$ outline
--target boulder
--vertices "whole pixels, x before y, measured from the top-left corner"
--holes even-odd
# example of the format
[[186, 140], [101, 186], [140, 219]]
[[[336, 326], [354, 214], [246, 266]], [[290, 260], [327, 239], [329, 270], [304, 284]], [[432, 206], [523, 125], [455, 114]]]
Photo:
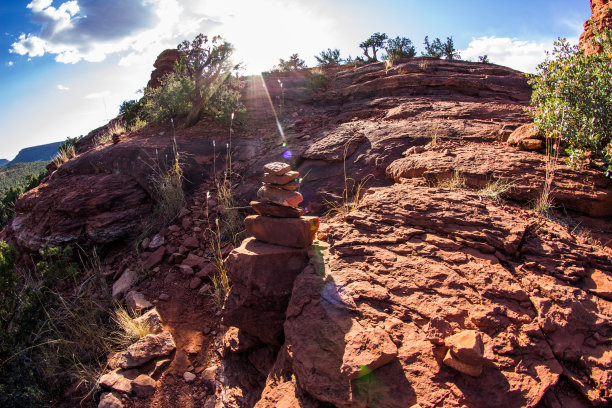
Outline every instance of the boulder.
[[163, 260], [164, 257], [166, 253], [166, 247], [164, 246], [160, 246], [160, 247], [156, 249], [153, 253], [151, 253], [145, 261], [144, 263], [144, 267], [148, 269], [152, 269], [159, 265]]
[[131, 291], [126, 294], [125, 300], [128, 310], [131, 315], [137, 315], [141, 314], [141, 312], [145, 310], [153, 307], [152, 303], [145, 299], [144, 295], [137, 291]]
[[118, 280], [113, 284], [112, 291], [112, 297], [116, 299], [125, 293], [129, 291], [129, 290], [135, 283], [137, 279], [137, 273], [129, 269], [126, 269]]
[[305, 248], [311, 245], [319, 226], [319, 218], [312, 216], [303, 216], [299, 218], [280, 218], [257, 215], [245, 217], [245, 225], [247, 232], [258, 240], [264, 242], [277, 245], [299, 248]]
[[132, 381], [132, 389], [135, 396], [141, 398], [146, 398], [151, 396], [155, 393], [156, 385], [156, 381], [152, 378], [145, 374], [141, 374]]
[[507, 144], [511, 146], [518, 146], [522, 140], [529, 139], [540, 139], [542, 138], [538, 135], [538, 131], [535, 129], [533, 124], [526, 124], [519, 127], [511, 133], [507, 140]]
[[161, 333], [163, 331], [161, 318], [156, 308], [153, 308], [141, 316], [140, 316], [133, 320], [138, 324], [142, 324], [149, 328], [150, 332], [154, 334]]
[[350, 380], [369, 374], [373, 371], [392, 361], [397, 356], [398, 351], [396, 346], [383, 329], [377, 328], [371, 328], [367, 329], [358, 324], [352, 330], [347, 336], [346, 341], [346, 345], [342, 361], [341, 372]]
[[226, 350], [235, 353], [242, 353], [250, 350], [261, 343], [257, 338], [248, 334], [241, 330], [236, 327], [230, 327], [226, 332], [223, 337], [223, 345]]
[[522, 139], [518, 144], [518, 145], [521, 149], [530, 151], [543, 149], [545, 146], [544, 140], [527, 138], [526, 139]]
[[132, 380], [138, 376], [137, 370], [128, 370], [116, 369], [112, 371], [101, 376], [98, 383], [101, 387], [125, 394], [130, 394], [132, 391]]
[[458, 358], [453, 353], [450, 348], [444, 358], [443, 363], [452, 368], [464, 374], [469, 375], [473, 377], [477, 377], [481, 375], [483, 370], [483, 366], [482, 363], [478, 364], [470, 364], [465, 362]]
[[119, 396], [114, 393], [102, 393], [98, 406], [98, 408], [122, 408], [125, 406], [124, 405], [119, 397]]
[[127, 348], [121, 355], [118, 362], [119, 366], [125, 369], [130, 368], [139, 367], [151, 360], [158, 357], [166, 356], [173, 352], [176, 347], [171, 334], [167, 330], [159, 334], [150, 334], [143, 337]]
[[444, 343], [450, 350], [455, 357], [464, 362], [470, 364], [477, 365], [483, 363], [484, 347], [481, 334], [474, 330], [465, 330], [445, 339]]
[[308, 262], [307, 250], [279, 246], [265, 243], [258, 241], [253, 238], [246, 238], [241, 245], [229, 254], [226, 263], [229, 277], [233, 283], [222, 312], [224, 325], [234, 326], [247, 333], [257, 337], [266, 343], [278, 345], [282, 343], [283, 331], [283, 323], [285, 319], [285, 313], [295, 278], [304, 268]]

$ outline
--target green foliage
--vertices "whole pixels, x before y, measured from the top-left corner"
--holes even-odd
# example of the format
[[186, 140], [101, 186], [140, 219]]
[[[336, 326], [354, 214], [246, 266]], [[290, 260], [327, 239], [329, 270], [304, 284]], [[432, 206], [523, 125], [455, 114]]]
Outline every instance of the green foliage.
[[154, 121], [160, 123], [167, 121], [180, 115], [185, 115], [189, 113], [192, 107], [192, 99], [195, 92], [195, 81], [183, 74], [172, 72], [164, 77], [158, 87], [154, 88], [145, 88], [142, 107], [138, 115], [148, 122]]
[[[362, 42], [359, 46], [363, 51], [365, 56], [369, 62], [374, 62], [378, 61], [377, 57], [377, 53], [380, 49], [384, 48], [386, 42], [388, 38], [387, 34], [378, 32], [373, 34], [366, 40]], [[373, 51], [371, 56], [369, 52], [370, 48]]]
[[5, 168], [0, 173], [0, 229], [4, 227], [10, 221], [14, 214], [14, 205], [18, 198], [25, 192], [30, 190], [39, 185], [43, 178], [47, 176], [47, 171], [42, 171], [35, 173], [25, 173], [38, 170], [42, 170], [46, 167], [46, 162], [35, 162], [33, 163], [16, 163]]
[[385, 50], [386, 50], [388, 60], [394, 60], [400, 58], [410, 58], [416, 56], [416, 49], [410, 39], [405, 37], [399, 37], [399, 36], [393, 39], [389, 39], [386, 44]]
[[111, 332], [109, 314], [111, 307], [109, 292], [100, 271], [99, 262], [77, 264], [72, 248], [43, 248], [40, 253], [40, 259], [34, 270], [17, 270], [15, 264], [16, 252], [10, 245], [0, 242], [0, 407], [34, 407], [49, 406], [60, 397], [61, 393], [77, 382], [91, 390], [95, 388], [100, 368], [111, 350], [106, 344], [106, 333]]
[[339, 65], [344, 61], [340, 57], [340, 50], [338, 49], [331, 50], [329, 47], [326, 52], [325, 50], [320, 52], [319, 56], [314, 56], [320, 66], [333, 65]]
[[326, 89], [329, 85], [329, 78], [325, 74], [321, 68], [315, 68], [307, 74], [303, 81], [301, 85], [306, 90], [304, 96], [311, 97], [321, 91]]
[[424, 42], [426, 52], [421, 55], [426, 56], [437, 58], [441, 58], [444, 57], [448, 60], [457, 60], [461, 58], [460, 54], [457, 51], [454, 46], [454, 42], [452, 37], [447, 37], [446, 43], [442, 43], [440, 39], [436, 38], [433, 42], [429, 42], [428, 36], [426, 36]]
[[[235, 48], [220, 36], [216, 36], [209, 40], [208, 36], [199, 33], [191, 42], [185, 41], [178, 46], [181, 56], [180, 60], [175, 69], [178, 75], [188, 78], [194, 82], [194, 89], [191, 99], [191, 107], [185, 121], [185, 127], [192, 126], [208, 111], [207, 107], [212, 98], [219, 92], [225, 93], [225, 97], [219, 97], [216, 101], [224, 101], [232, 103], [239, 99], [239, 94], [231, 85], [231, 78], [232, 71], [236, 71], [241, 67], [232, 62], [231, 58]], [[229, 113], [238, 107], [234, 105], [223, 109], [216, 109], [217, 112], [224, 111]], [[235, 92], [233, 96], [228, 98], [227, 94]]]
[[300, 59], [299, 55], [297, 53], [291, 55], [287, 61], [281, 58], [279, 60], [279, 64], [272, 69], [273, 72], [280, 72], [293, 71], [308, 68], [304, 60]]
[[144, 103], [144, 99], [139, 100], [133, 100], [125, 101], [121, 104], [120, 109], [120, 114], [123, 115], [123, 119], [125, 122], [126, 127], [128, 131], [139, 127], [139, 125], [142, 121], [141, 120], [141, 113]]
[[551, 55], [538, 66], [536, 75], [530, 76], [529, 82], [533, 87], [532, 99], [534, 124], [540, 132], [552, 138], [560, 138], [563, 147], [569, 156], [568, 163], [573, 166], [596, 159], [602, 160], [604, 167], [603, 171], [608, 177], [612, 176], [612, 30], [596, 36], [594, 42], [601, 47], [602, 52], [587, 56], [578, 46], [572, 46], [564, 38], [557, 41]]
[[488, 55], [484, 54], [486, 55], [480, 56], [478, 57], [479, 61], [480, 62], [486, 64], [490, 63], [490, 61], [488, 57]]

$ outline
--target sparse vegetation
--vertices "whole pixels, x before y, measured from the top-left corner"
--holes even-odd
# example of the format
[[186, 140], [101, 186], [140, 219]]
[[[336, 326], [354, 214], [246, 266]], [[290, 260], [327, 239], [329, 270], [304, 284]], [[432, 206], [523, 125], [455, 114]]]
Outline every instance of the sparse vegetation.
[[279, 60], [279, 64], [271, 70], [275, 72], [280, 72], [293, 71], [307, 68], [305, 61], [301, 59], [297, 53], [290, 55], [289, 59], [285, 60], [281, 58]]
[[[366, 40], [362, 42], [359, 46], [363, 51], [366, 58], [367, 58], [367, 62], [377, 62], [378, 60], [377, 53], [385, 47], [386, 42], [388, 38], [387, 34], [378, 32], [373, 34]], [[370, 49], [372, 53], [370, 56]]]
[[457, 51], [454, 46], [454, 42], [452, 37], [447, 37], [445, 44], [438, 38], [436, 38], [430, 43], [428, 36], [426, 36], [424, 42], [426, 52], [422, 53], [423, 56], [433, 57], [438, 59], [443, 57], [449, 60], [459, 60], [461, 57]]
[[57, 155], [54, 158], [52, 162], [58, 167], [59, 167], [63, 164], [76, 156], [76, 143], [80, 138], [67, 138], [67, 140], [59, 146]]
[[120, 349], [124, 349], [128, 347], [139, 339], [151, 333], [151, 327], [147, 322], [138, 320], [137, 317], [132, 317], [125, 308], [118, 306], [114, 311], [112, 315], [112, 319], [117, 328], [111, 335], [112, 339], [112, 343], [119, 347]]
[[560, 149], [561, 137], [546, 137], [546, 151], [545, 174], [545, 181], [541, 192], [534, 205], [534, 211], [540, 216], [548, 218], [552, 215], [551, 211], [554, 206], [552, 194], [553, 190], [553, 183], [558, 164], [558, 160]]
[[306, 91], [306, 95], [304, 96], [310, 97], [325, 89], [329, 86], [329, 79], [325, 73], [321, 68], [314, 68], [307, 74], [302, 83], [302, 85]]
[[213, 287], [209, 293], [217, 307], [220, 309], [222, 308], [226, 297], [231, 287], [227, 272], [227, 268], [223, 257], [222, 250], [223, 241], [221, 228], [218, 217], [216, 218], [213, 226], [209, 225], [207, 232], [209, 239], [209, 243], [212, 250], [213, 262], [216, 269], [216, 272], [211, 279]]
[[115, 120], [110, 123], [105, 131], [100, 135], [96, 138], [95, 143], [96, 146], [103, 145], [112, 141], [114, 136], [118, 136], [123, 134], [127, 131], [124, 125], [120, 120]]
[[25, 173], [31, 171], [42, 170], [46, 167], [46, 162], [35, 162], [33, 163], [16, 163], [5, 168], [0, 171], [0, 229], [7, 225], [14, 215], [14, 207], [17, 200], [22, 194], [34, 188], [39, 185], [43, 178], [47, 176], [46, 170], [35, 173]]
[[409, 38], [403, 37], [399, 37], [389, 39], [387, 40], [385, 49], [387, 54], [387, 59], [392, 61], [401, 58], [410, 58], [416, 56], [416, 49], [412, 42]]
[[142, 109], [144, 104], [144, 100], [142, 99], [140, 100], [133, 100], [125, 101], [121, 104], [119, 113], [121, 114], [127, 131], [137, 130], [142, 127], [146, 124], [142, 117], [143, 116]]
[[612, 177], [612, 105], [612, 30], [597, 35], [593, 41], [601, 47], [602, 52], [590, 55], [585, 54], [577, 45], [571, 46], [564, 38], [557, 41], [551, 55], [537, 67], [537, 74], [529, 77], [529, 82], [533, 87], [531, 103], [534, 108], [531, 112], [535, 126], [541, 133], [553, 138], [560, 138], [561, 146], [568, 155], [568, 163], [572, 166], [588, 163], [597, 166], [603, 165], [603, 171], [608, 177]]
[[155, 205], [151, 220], [145, 229], [145, 236], [153, 231], [168, 225], [174, 221], [185, 204], [185, 196], [183, 188], [183, 172], [181, 158], [175, 139], [173, 150], [173, 157], [170, 165], [157, 163], [156, 166], [152, 167], [153, 175], [151, 179], [152, 187], [154, 193]]
[[85, 399], [97, 388], [97, 379], [111, 349], [108, 337], [110, 330], [109, 312], [111, 308], [109, 291], [103, 278], [95, 254], [79, 263], [71, 247], [61, 248], [44, 247], [41, 251], [40, 260], [33, 270], [16, 270], [16, 251], [9, 245], [0, 241], [0, 301], [0, 405], [4, 407], [53, 405], [57, 396], [70, 387]]
[[490, 199], [495, 201], [499, 201], [503, 199], [506, 194], [513, 187], [508, 181], [501, 179], [497, 179], [491, 182], [490, 182], [484, 187], [478, 191], [478, 195], [482, 197]]
[[454, 189], [465, 188], [466, 186], [465, 181], [465, 177], [457, 170], [455, 170], [452, 176], [438, 181], [437, 186], [441, 188]]
[[314, 56], [320, 66], [338, 65], [342, 63], [343, 59], [340, 56], [340, 49], [335, 49], [333, 50], [328, 47], [327, 51], [324, 50], [320, 52], [319, 56]]
[[327, 214], [339, 214], [344, 218], [350, 213], [358, 208], [362, 195], [362, 191], [369, 179], [374, 176], [369, 175], [358, 182], [354, 179], [350, 177], [347, 177], [346, 160], [349, 147], [354, 138], [350, 138], [345, 145], [343, 160], [343, 164], [344, 188], [340, 202], [325, 200], [330, 209], [328, 210]]
[[478, 58], [479, 62], [485, 64], [491, 63], [488, 57], [488, 55], [484, 54], [486, 55], [480, 56]]

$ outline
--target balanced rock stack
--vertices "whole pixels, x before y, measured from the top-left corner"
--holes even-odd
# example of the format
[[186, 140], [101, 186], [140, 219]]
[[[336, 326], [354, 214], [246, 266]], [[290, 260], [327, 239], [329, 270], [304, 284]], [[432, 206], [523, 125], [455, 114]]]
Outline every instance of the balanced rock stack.
[[319, 217], [311, 216], [303, 216], [304, 210], [297, 206], [303, 201], [302, 195], [297, 190], [300, 186], [299, 175], [298, 171], [292, 171], [288, 163], [274, 162], [264, 165], [263, 185], [259, 190], [257, 194], [259, 200], [249, 203], [258, 215], [248, 216], [245, 220], [245, 225], [248, 233], [260, 241], [277, 245], [298, 248], [305, 248], [311, 245], [319, 225]]

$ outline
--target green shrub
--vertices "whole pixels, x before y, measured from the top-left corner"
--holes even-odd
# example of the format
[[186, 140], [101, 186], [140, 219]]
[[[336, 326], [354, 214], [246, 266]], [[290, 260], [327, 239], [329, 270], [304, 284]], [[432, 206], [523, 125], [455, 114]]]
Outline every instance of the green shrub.
[[327, 51], [324, 50], [320, 52], [319, 56], [314, 56], [317, 61], [318, 65], [322, 66], [331, 65], [337, 65], [342, 64], [343, 60], [340, 56], [340, 49], [335, 49], [333, 50], [328, 47]]
[[306, 76], [302, 82], [301, 86], [305, 89], [304, 96], [306, 97], [310, 97], [328, 88], [329, 84], [329, 79], [321, 68], [317, 68], [309, 72]]
[[136, 129], [140, 127], [143, 123], [141, 116], [144, 102], [142, 98], [141, 100], [133, 100], [125, 101], [121, 104], [119, 114], [123, 115], [123, 119], [125, 123], [126, 128], [128, 131]]
[[301, 59], [297, 53], [290, 55], [289, 59], [285, 60], [281, 58], [279, 60], [279, 64], [272, 69], [272, 72], [282, 72], [293, 71], [307, 68], [305, 61]]
[[191, 100], [195, 91], [195, 81], [185, 75], [172, 72], [164, 77], [158, 87], [154, 88], [149, 87], [145, 89], [141, 116], [148, 122], [154, 121], [161, 123], [177, 117], [179, 115], [186, 115], [190, 110], [192, 106]]
[[440, 39], [436, 37], [431, 44], [427, 35], [424, 41], [424, 45], [426, 50], [426, 52], [421, 55], [437, 58], [441, 58], [444, 57], [448, 60], [459, 60], [461, 57], [459, 53], [454, 46], [454, 41], [452, 37], [447, 37], [446, 43], [442, 43]]
[[603, 171], [608, 177], [612, 177], [612, 32], [608, 31], [595, 37], [595, 41], [604, 51], [600, 53], [587, 55], [576, 45], [570, 45], [564, 38], [557, 41], [551, 55], [538, 66], [536, 75], [530, 76], [529, 82], [533, 87], [531, 102], [534, 108], [531, 112], [533, 116], [535, 126], [541, 133], [553, 138], [560, 137], [563, 147], [569, 156], [568, 163], [573, 166], [589, 161], [594, 164], [592, 159], [602, 160], [604, 167]]
[[386, 43], [386, 47], [387, 59], [392, 61], [401, 58], [410, 58], [416, 56], [416, 49], [412, 42], [409, 38], [401, 37], [398, 36], [394, 39], [388, 39]]

